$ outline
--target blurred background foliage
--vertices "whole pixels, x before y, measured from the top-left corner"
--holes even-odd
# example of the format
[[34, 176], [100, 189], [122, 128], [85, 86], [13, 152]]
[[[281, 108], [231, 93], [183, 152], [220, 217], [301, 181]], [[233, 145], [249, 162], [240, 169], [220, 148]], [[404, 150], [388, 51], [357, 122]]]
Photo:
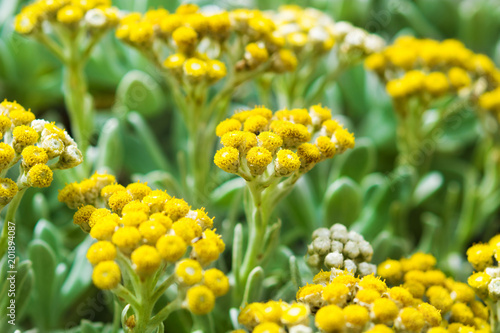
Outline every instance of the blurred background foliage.
[[[479, 130], [471, 112], [464, 112], [460, 124], [437, 138], [433, 148], [439, 152], [433, 160], [432, 171], [421, 180], [411, 200], [414, 208], [408, 218], [407, 240], [395, 239], [380, 230], [390, 228], [394, 200], [407, 196], [412, 177], [401, 170], [394, 170], [396, 153], [396, 120], [391, 102], [378, 79], [359, 64], [341, 76], [338, 82], [326, 87], [321, 102], [331, 108], [356, 135], [357, 145], [353, 151], [331, 161], [323, 163], [310, 172], [281, 205], [283, 229], [280, 256], [287, 258], [291, 247], [296, 255], [303, 255], [309, 239], [303, 238], [317, 228], [338, 222], [359, 227], [367, 239], [373, 242], [376, 251], [375, 262], [409, 253], [417, 248], [439, 255], [436, 237], [446, 238], [446, 231], [436, 219], [444, 207], [451, 210], [458, 204], [467, 162], [474, 161], [473, 147]], [[107, 165], [124, 184], [137, 179], [146, 179], [154, 186], [170, 189], [170, 177], [183, 177], [173, 166], [177, 164], [177, 151], [186, 145], [173, 137], [186, 137], [169, 91], [156, 69], [136, 51], [119, 42], [110, 32], [97, 46], [86, 68], [90, 91], [95, 101], [97, 130], [92, 139], [97, 148], [89, 152], [96, 166]], [[32, 259], [31, 267], [25, 267], [26, 283], [22, 290], [34, 300], [33, 306], [23, 310], [25, 326], [52, 329], [80, 325], [80, 318], [108, 322], [113, 320], [111, 313], [97, 309], [112, 305], [90, 286], [90, 269], [84, 274], [86, 264], [84, 234], [71, 223], [72, 212], [57, 201], [57, 189], [64, 185], [66, 179], [59, 177], [50, 188], [39, 192], [31, 191], [24, 197], [18, 218], [23, 223], [17, 235], [17, 251], [23, 259]], [[331, 15], [336, 21], [345, 20], [381, 36], [389, 43], [401, 35], [440, 39], [457, 38], [475, 52], [487, 54], [499, 65], [500, 61], [500, 7], [497, 0], [316, 0], [289, 1], [277, 0], [220, 0], [216, 1], [190, 1], [201, 5], [214, 5], [229, 9], [239, 7], [271, 9], [290, 3], [317, 8]], [[0, 0], [0, 98], [18, 101], [41, 118], [62, 123], [69, 128], [61, 87], [62, 66], [43, 46], [13, 32], [13, 18], [28, 1]], [[242, 180], [236, 179], [226, 182], [214, 191], [211, 214], [225, 218], [217, 220], [227, 244], [232, 237], [231, 220], [242, 211], [234, 203], [241, 202]], [[124, 10], [144, 12], [150, 8], [163, 7], [173, 12], [180, 2], [173, 0], [114, 0], [112, 4]], [[260, 103], [256, 85], [248, 83], [233, 99], [232, 108]], [[473, 240], [482, 240], [500, 229], [498, 223], [490, 223], [474, 235]], [[99, 325], [84, 321], [75, 331], [88, 332], [106, 331]], [[48, 271], [54, 272], [49, 290], [36, 280]], [[289, 272], [284, 270], [281, 275], [267, 282], [267, 286], [285, 284]], [[220, 173], [221, 179], [213, 180], [216, 185], [231, 176]], [[291, 288], [279, 290], [277, 296], [284, 296]], [[61, 311], [50, 313], [53, 307], [61, 307]], [[149, 140], [148, 149], [144, 149], [144, 142]], [[171, 320], [186, 320], [179, 316]]]

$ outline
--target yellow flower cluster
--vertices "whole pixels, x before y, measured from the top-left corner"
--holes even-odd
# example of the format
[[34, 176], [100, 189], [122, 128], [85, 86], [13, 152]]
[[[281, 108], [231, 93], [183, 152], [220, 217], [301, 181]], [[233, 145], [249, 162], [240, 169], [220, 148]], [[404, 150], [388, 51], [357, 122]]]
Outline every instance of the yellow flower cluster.
[[492, 313], [496, 313], [499, 305], [498, 302], [500, 299], [500, 268], [498, 264], [500, 257], [500, 235], [496, 235], [487, 243], [482, 244], [482, 243], [471, 246], [467, 251], [467, 259], [473, 267], [475, 271], [468, 279], [468, 283], [474, 290], [478, 296], [487, 303]]
[[[279, 330], [274, 330], [269, 332], [284, 332], [285, 326], [291, 332], [293, 327], [297, 325], [308, 325], [310, 313], [314, 314], [314, 324], [320, 332], [330, 333], [339, 332], [414, 332], [433, 331], [440, 327], [442, 320], [439, 310], [433, 306], [413, 297], [407, 289], [402, 287], [388, 287], [384, 281], [374, 275], [368, 275], [360, 279], [346, 271], [337, 271], [333, 272], [321, 272], [314, 277], [313, 284], [308, 284], [297, 291], [297, 303], [291, 306], [281, 302], [255, 303], [249, 305], [242, 310], [239, 319], [240, 323], [252, 332], [261, 332], [258, 326], [268, 322], [278, 325]], [[302, 332], [313, 332], [305, 327], [301, 327], [302, 330], [293, 329]]]
[[447, 327], [447, 331], [452, 332], [470, 331], [474, 332], [490, 332], [488, 309], [483, 303], [475, 299], [474, 290], [466, 284], [448, 277], [441, 271], [435, 268], [436, 260], [432, 255], [421, 253], [416, 253], [409, 258], [404, 258], [400, 260], [386, 260], [378, 266], [377, 274], [386, 280], [389, 284], [406, 289], [416, 302], [426, 302], [440, 311], [443, 321], [442, 326]]
[[316, 164], [337, 154], [343, 153], [346, 149], [354, 147], [354, 136], [332, 119], [331, 110], [316, 104], [308, 109], [281, 110], [274, 113], [265, 107], [260, 107], [235, 113], [232, 117], [221, 122], [216, 129], [216, 135], [220, 137], [223, 148], [217, 151], [214, 158], [215, 164], [224, 171], [238, 174], [246, 180], [250, 180], [260, 176], [265, 177], [267, 181], [293, 175], [297, 177], [311, 169]]
[[357, 28], [346, 22], [334, 22], [331, 17], [316, 9], [312, 8], [305, 8], [295, 5], [285, 5], [280, 7], [278, 11], [270, 11], [265, 14], [275, 23], [276, 27], [275, 35], [285, 40], [287, 45], [291, 47], [298, 56], [302, 59], [302, 54], [307, 54], [306, 56], [322, 54], [330, 50], [337, 42], [340, 53], [351, 54], [356, 50], [363, 55], [367, 55], [381, 51], [385, 43], [379, 36], [367, 33], [364, 29]]
[[[8, 178], [0, 178], [0, 205], [6, 205], [21, 188], [28, 187], [48, 187], [53, 179], [53, 170], [71, 168], [80, 164], [83, 160], [82, 155], [73, 139], [69, 136], [67, 132], [53, 124], [43, 120], [36, 120], [34, 114], [17, 103], [4, 100], [0, 105], [0, 177], [4, 177], [9, 169], [21, 161], [21, 174], [17, 183]], [[57, 161], [49, 165], [55, 158]]]
[[103, 30], [118, 24], [120, 14], [117, 8], [111, 6], [111, 0], [38, 0], [22, 9], [15, 19], [15, 29], [18, 33], [26, 35], [39, 32], [42, 28], [43, 22], [47, 22], [59, 24], [71, 29], [75, 29], [79, 27], [84, 26], [90, 30]]
[[[195, 4], [182, 4], [173, 14], [164, 9], [150, 10], [143, 15], [139, 13], [131, 13], [122, 18], [116, 32], [118, 38], [142, 50], [150, 53], [154, 49], [153, 45], [166, 45], [171, 52], [169, 56], [163, 60], [163, 66], [178, 79], [184, 79], [191, 83], [198, 83], [202, 82], [213, 83], [225, 77], [227, 70], [222, 58], [229, 58], [230, 66], [235, 66], [235, 70], [244, 71], [260, 68], [280, 72], [293, 70], [298, 63], [293, 52], [284, 48], [285, 40], [274, 35], [276, 28], [275, 24], [261, 12], [257, 10], [237, 9], [230, 11], [203, 11]], [[237, 49], [240, 44], [244, 48]]]
[[[95, 174], [82, 182], [67, 185], [59, 194], [59, 199], [72, 207], [83, 204], [74, 215], [74, 222], [98, 241], [89, 248], [87, 255], [88, 260], [94, 265], [93, 282], [99, 289], [112, 289], [117, 287], [120, 282], [123, 268], [118, 257], [122, 254], [140, 278], [146, 278], [164, 270], [167, 265], [176, 264], [175, 275], [178, 286], [187, 289], [185, 305], [194, 314], [205, 314], [212, 310], [215, 298], [224, 295], [229, 289], [228, 279], [221, 271], [214, 269], [202, 269], [217, 259], [224, 250], [225, 244], [213, 228], [213, 221], [203, 209], [192, 210], [188, 203], [182, 199], [173, 197], [161, 190], [153, 190], [144, 183], [133, 183], [125, 187], [116, 183], [113, 176], [105, 174]], [[190, 259], [181, 260], [186, 253], [190, 253]]]
[[495, 66], [492, 60], [484, 55], [475, 53], [465, 47], [459, 40], [445, 40], [441, 42], [428, 39], [417, 39], [413, 37], [405, 36], [397, 39], [394, 44], [386, 47], [384, 51], [369, 56], [365, 62], [365, 66], [379, 74], [387, 83], [386, 88], [389, 95], [398, 101], [414, 96], [426, 101], [448, 94], [458, 94], [462, 96], [469, 97], [475, 102], [478, 97], [480, 106], [486, 109], [497, 112], [500, 100], [494, 92], [500, 82], [500, 72]]

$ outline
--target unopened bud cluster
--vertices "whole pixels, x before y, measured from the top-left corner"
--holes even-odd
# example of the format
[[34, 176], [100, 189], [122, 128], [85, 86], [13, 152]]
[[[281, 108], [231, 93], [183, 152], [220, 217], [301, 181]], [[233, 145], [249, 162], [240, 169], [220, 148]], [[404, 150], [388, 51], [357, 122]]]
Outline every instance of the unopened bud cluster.
[[312, 243], [308, 245], [307, 262], [309, 266], [317, 270], [325, 269], [334, 271], [344, 270], [360, 276], [364, 276], [376, 273], [376, 266], [370, 263], [373, 255], [373, 248], [360, 234], [354, 231], [349, 231], [343, 224], [334, 224], [330, 229], [324, 228], [317, 229], [313, 232], [312, 239]]

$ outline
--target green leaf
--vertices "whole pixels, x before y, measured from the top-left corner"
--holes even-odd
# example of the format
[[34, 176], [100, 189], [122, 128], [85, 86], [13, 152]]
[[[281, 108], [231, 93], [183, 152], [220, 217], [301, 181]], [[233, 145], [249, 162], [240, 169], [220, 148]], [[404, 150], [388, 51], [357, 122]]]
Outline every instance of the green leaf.
[[341, 177], [349, 177], [355, 181], [360, 182], [364, 176], [371, 172], [375, 168], [376, 160], [376, 151], [373, 142], [368, 138], [357, 139], [355, 148], [344, 153], [340, 158], [337, 172], [334, 179], [337, 179]]
[[294, 256], [290, 256], [289, 263], [290, 266], [291, 280], [297, 290], [302, 286], [302, 280], [296, 257]]
[[323, 227], [329, 227], [335, 223], [341, 223], [348, 226], [356, 220], [361, 212], [362, 202], [362, 194], [359, 185], [347, 177], [342, 177], [330, 185], [324, 197], [323, 204], [324, 213], [323, 214]]
[[100, 134], [97, 146], [97, 155], [95, 163], [95, 169], [101, 171], [107, 171], [114, 174], [118, 172], [122, 167], [123, 153], [123, 149], [120, 131], [120, 122], [115, 118], [109, 118], [104, 125]]
[[211, 195], [211, 202], [215, 205], [223, 207], [229, 207], [234, 203], [234, 199], [240, 192], [245, 186], [245, 180], [239, 177], [228, 180], [212, 191]]
[[33, 303], [30, 307], [30, 312], [37, 328], [46, 330], [51, 327], [51, 320], [53, 307], [54, 295], [54, 287], [59, 287], [54, 285], [56, 266], [56, 257], [54, 252], [48, 244], [44, 240], [36, 239], [31, 241], [28, 247], [29, 258], [31, 259], [34, 278], [34, 284]]
[[232, 271], [234, 272], [236, 280], [239, 280], [239, 276], [241, 264], [243, 259], [243, 227], [239, 222], [234, 229], [233, 243], [232, 252]]
[[141, 114], [146, 117], [157, 115], [161, 110], [163, 95], [161, 87], [151, 76], [144, 72], [137, 70], [132, 70], [123, 77], [118, 86], [117, 91], [117, 104], [131, 110], [137, 111]]
[[16, 316], [18, 319], [21, 318], [29, 302], [32, 290], [34, 284], [34, 280], [31, 261], [25, 260], [17, 265], [16, 284], [16, 288], [17, 292], [16, 297]]
[[87, 320], [82, 320], [80, 325], [81, 331], [79, 332], [84, 333], [100, 333], [100, 330], [99, 330], [94, 326], [95, 324]]
[[59, 230], [51, 223], [44, 219], [40, 219], [37, 223], [34, 229], [33, 239], [38, 239], [44, 241], [48, 245], [49, 245], [53, 252], [56, 256], [56, 258], [59, 258], [61, 254], [61, 250], [64, 248]]
[[262, 267], [258, 266], [253, 269], [250, 273], [246, 284], [243, 298], [241, 306], [245, 306], [248, 303], [254, 302], [259, 300], [259, 296], [261, 291], [262, 285], [264, 278], [264, 272]]
[[61, 296], [60, 307], [63, 309], [70, 307], [87, 289], [91, 284], [91, 277], [92, 267], [86, 256], [87, 250], [94, 241], [89, 235], [74, 251], [75, 253], [74, 260], [69, 272], [60, 290]]
[[33, 210], [35, 217], [37, 220], [44, 219], [48, 219], [49, 215], [50, 215], [49, 208], [50, 207], [48, 202], [44, 194], [40, 192], [37, 192], [33, 197], [32, 204]]
[[419, 205], [430, 198], [443, 186], [444, 182], [444, 177], [439, 171], [433, 171], [428, 173], [421, 179], [413, 193], [413, 197], [412, 199], [415, 206]]

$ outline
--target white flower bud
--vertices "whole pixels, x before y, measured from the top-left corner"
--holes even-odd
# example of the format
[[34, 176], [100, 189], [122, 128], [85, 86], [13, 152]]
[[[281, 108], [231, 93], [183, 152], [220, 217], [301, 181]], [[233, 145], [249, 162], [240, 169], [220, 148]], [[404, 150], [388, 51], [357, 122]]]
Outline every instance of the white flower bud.
[[377, 269], [376, 265], [365, 262], [363, 262], [358, 264], [358, 274], [361, 276], [365, 276], [373, 274], [376, 274]]
[[310, 267], [314, 267], [319, 268], [321, 265], [321, 260], [319, 255], [317, 254], [313, 254], [307, 258], [307, 263]]
[[105, 14], [101, 9], [93, 8], [95, 9], [91, 9], [86, 13], [84, 18], [86, 23], [91, 27], [95, 28], [99, 28], [103, 27], [106, 23], [107, 19]]
[[[32, 121], [30, 126], [40, 135], [41, 135], [43, 130], [44, 130], [45, 125], [49, 123], [48, 121], [41, 119], [37, 119]], [[42, 138], [43, 140], [43, 137]]]
[[61, 169], [66, 169], [74, 167], [82, 163], [83, 162], [83, 158], [82, 154], [76, 145], [70, 145], [65, 148], [64, 152], [60, 155], [59, 160], [55, 167]]
[[325, 228], [319, 228], [313, 231], [312, 238], [313, 240], [319, 237], [324, 237], [328, 238], [330, 237], [330, 233], [329, 229]]
[[500, 267], [489, 267], [485, 269], [485, 273], [489, 275], [492, 278], [500, 278]]
[[354, 231], [350, 231], [348, 234], [348, 239], [355, 242], [359, 242], [364, 241], [364, 240], [363, 236], [358, 233]]
[[360, 251], [357, 242], [349, 241], [345, 244], [343, 252], [345, 256], [349, 258], [354, 259], [359, 256]]
[[369, 262], [370, 262], [373, 256], [373, 249], [369, 242], [363, 240], [359, 242], [358, 243], [358, 247], [360, 251], [361, 256], [363, 257], [364, 261]]
[[341, 21], [339, 22], [337, 22], [334, 27], [334, 35], [336, 39], [341, 40], [351, 31], [355, 28], [349, 22]]
[[330, 239], [326, 237], [317, 237], [313, 242], [313, 247], [316, 253], [317, 253], [320, 255], [324, 255], [328, 253], [330, 249]]
[[43, 148], [46, 152], [49, 157], [49, 159], [52, 159], [60, 155], [64, 152], [65, 146], [64, 148], [64, 143], [59, 139], [57, 135], [53, 134], [48, 136], [43, 137], [41, 144], [41, 148]]
[[342, 268], [343, 266], [343, 264], [344, 258], [342, 254], [337, 252], [332, 252], [334, 253], [329, 253], [325, 258], [324, 263], [327, 268]]
[[498, 300], [500, 297], [500, 278], [495, 278], [491, 280], [488, 286], [488, 290], [491, 298], [495, 299], [493, 300]]
[[337, 252], [342, 253], [343, 251], [344, 244], [342, 242], [333, 240], [331, 243], [330, 251], [333, 252]]
[[356, 274], [357, 270], [357, 267], [353, 260], [348, 259], [344, 261], [344, 269], [353, 274]]
[[310, 327], [303, 325], [297, 325], [289, 328], [289, 332], [292, 333], [312, 333], [313, 331]]

